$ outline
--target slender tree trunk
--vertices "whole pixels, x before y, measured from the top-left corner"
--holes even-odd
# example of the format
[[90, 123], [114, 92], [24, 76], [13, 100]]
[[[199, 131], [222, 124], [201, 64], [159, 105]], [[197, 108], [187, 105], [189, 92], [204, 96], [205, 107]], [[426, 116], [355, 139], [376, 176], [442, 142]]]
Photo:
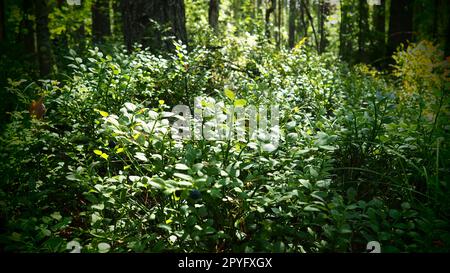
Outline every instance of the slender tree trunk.
[[[155, 0], [151, 1], [145, 0], [122, 0], [121, 5], [122, 12], [125, 43], [129, 51], [131, 51], [134, 43], [141, 43], [145, 46], [149, 46], [153, 50], [172, 50], [173, 46], [171, 41], [163, 40], [163, 37], [173, 36], [187, 45], [187, 36], [185, 22], [185, 8], [183, 0]], [[171, 29], [167, 32], [161, 31], [168, 27]], [[159, 27], [152, 23], [152, 20], [158, 23]]]
[[4, 0], [0, 0], [0, 42], [4, 41], [6, 36], [5, 18], [5, 9]]
[[353, 42], [352, 31], [353, 27], [352, 26], [350, 13], [352, 9], [352, 5], [345, 0], [341, 0], [341, 12], [340, 35], [340, 46], [339, 51], [342, 59], [347, 61], [351, 61], [351, 58], [353, 50]]
[[318, 15], [319, 23], [320, 42], [319, 49], [319, 54], [320, 54], [326, 51], [325, 50], [328, 44], [327, 35], [325, 27], [325, 22], [330, 12], [330, 7], [328, 3], [325, 3], [325, 1], [321, 0], [318, 5], [319, 9]]
[[38, 54], [40, 74], [42, 77], [46, 76], [51, 73], [52, 61], [52, 53], [51, 48], [50, 35], [48, 25], [48, 18], [49, 10], [46, 0], [36, 0], [35, 3], [36, 29]]
[[390, 11], [390, 18], [388, 44], [388, 53], [390, 57], [396, 50], [399, 45], [403, 44], [412, 39], [413, 27], [413, 14], [414, 0], [391, 0]]
[[270, 17], [272, 13], [276, 10], [276, 0], [267, 0], [270, 1], [270, 5], [268, 9], [266, 9], [265, 20], [266, 36], [269, 40], [271, 38], [270, 27]]
[[100, 43], [104, 41], [104, 37], [111, 35], [110, 12], [109, 8], [110, 6], [110, 0], [95, 0], [92, 4], [91, 10], [92, 12], [92, 25], [93, 39], [95, 43]]
[[316, 29], [314, 25], [314, 21], [309, 9], [309, 1], [305, 0], [307, 1], [304, 1], [305, 4], [303, 5], [304, 11], [309, 21], [309, 24], [311, 24], [311, 26], [313, 34], [314, 40], [315, 40], [316, 50], [319, 51], [320, 42], [317, 34]]
[[364, 62], [366, 63], [368, 61], [366, 49], [367, 47], [366, 43], [367, 39], [367, 37], [369, 34], [369, 25], [368, 21], [369, 13], [369, 9], [368, 5], [366, 1], [359, 1], [358, 6], [359, 14], [358, 19], [358, 58], [359, 62]]
[[[86, 47], [86, 27], [84, 21], [84, 19], [81, 23], [80, 27], [75, 31], [75, 41], [77, 41], [78, 50], [80, 51], [84, 51]], [[75, 8], [76, 9], [81, 11], [83, 9], [83, 5], [87, 2], [84, 0], [80, 0], [81, 5], [76, 5]]]
[[288, 44], [290, 48], [293, 48], [295, 45], [295, 21], [297, 13], [296, 4], [296, 0], [290, 0], [289, 3], [289, 17], [288, 36]]
[[384, 66], [383, 63], [386, 56], [386, 29], [385, 31], [386, 25], [385, 21], [386, 19], [386, 11], [385, 7], [386, 3], [385, 0], [381, 0], [380, 5], [375, 5], [373, 13], [374, 31], [374, 36], [372, 42], [372, 59], [375, 63], [374, 64], [378, 67], [382, 68]]
[[33, 0], [23, 0], [22, 5], [23, 17], [21, 23], [20, 21], [20, 26], [18, 38], [18, 43], [23, 44], [23, 48], [24, 48], [26, 53], [30, 54], [34, 54], [36, 52], [35, 43], [35, 37], [34, 24], [30, 17], [34, 16], [33, 4]]
[[281, 34], [282, 16], [282, 12], [283, 4], [282, 0], [279, 0], [277, 13], [276, 14], [276, 24], [277, 28], [276, 35], [276, 42], [277, 48], [280, 48], [281, 44]]
[[307, 35], [308, 26], [308, 22], [306, 19], [306, 17], [304, 9], [304, 0], [300, 0], [300, 7], [299, 5], [300, 13], [300, 18], [298, 28], [298, 32], [300, 33], [301, 37], [306, 37]]
[[218, 24], [220, 5], [220, 0], [210, 0], [209, 7], [209, 15], [208, 20], [209, 18], [209, 24], [217, 34], [218, 28]]
[[445, 56], [450, 57], [450, 34], [449, 36], [450, 30], [450, 16], [447, 15], [447, 23], [445, 39], [445, 52], [444, 50]]

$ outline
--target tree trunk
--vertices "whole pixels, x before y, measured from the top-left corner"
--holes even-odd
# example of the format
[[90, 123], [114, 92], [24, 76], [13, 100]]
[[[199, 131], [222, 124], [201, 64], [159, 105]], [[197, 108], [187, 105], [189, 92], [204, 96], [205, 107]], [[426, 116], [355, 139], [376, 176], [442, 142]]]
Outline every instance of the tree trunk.
[[447, 23], [445, 39], [445, 52], [444, 50], [445, 56], [450, 57], [450, 34], [449, 36], [450, 30], [450, 16], [447, 15]]
[[308, 24], [308, 20], [307, 22], [306, 17], [304, 9], [304, 1], [302, 0], [300, 0], [300, 7], [299, 5], [300, 13], [300, 19], [298, 22], [298, 31], [300, 34], [302, 38], [307, 36]]
[[351, 61], [351, 58], [353, 50], [353, 43], [352, 30], [353, 28], [351, 20], [350, 12], [352, 11], [352, 6], [350, 2], [350, 6], [347, 1], [341, 1], [341, 12], [340, 35], [340, 46], [339, 50], [341, 58], [346, 61]]
[[368, 61], [366, 49], [367, 47], [366, 43], [367, 39], [367, 35], [369, 35], [369, 25], [368, 21], [369, 13], [369, 8], [367, 2], [368, 1], [359, 1], [358, 6], [359, 13], [358, 28], [359, 32], [358, 33], [358, 61], [361, 62], [367, 63]]
[[4, 41], [6, 36], [5, 19], [5, 9], [4, 0], [0, 0], [0, 42]]
[[290, 0], [289, 3], [289, 17], [288, 36], [288, 44], [290, 48], [293, 48], [295, 45], [295, 20], [297, 11], [296, 8], [296, 0]]
[[270, 17], [272, 13], [276, 10], [276, 0], [269, 0], [271, 5], [270, 6], [267, 10], [266, 8], [265, 20], [266, 36], [269, 40], [271, 38], [270, 27]]
[[26, 53], [30, 54], [34, 54], [36, 51], [35, 44], [35, 40], [34, 23], [30, 18], [34, 15], [33, 6], [33, 2], [30, 0], [23, 0], [22, 5], [23, 17], [20, 23], [20, 27], [19, 32], [17, 39], [18, 44], [22, 44], [24, 49]]
[[312, 32], [314, 39], [316, 47], [316, 50], [319, 51], [320, 42], [317, 34], [316, 29], [314, 25], [314, 21], [310, 11], [309, 8], [309, 2], [310, 1], [306, 0], [301, 2], [305, 3], [303, 5], [303, 9], [307, 17], [312, 29]]
[[[122, 12], [125, 43], [129, 51], [132, 50], [134, 43], [141, 43], [145, 46], [149, 46], [152, 50], [169, 50], [173, 49], [172, 42], [164, 39], [162, 37], [172, 36], [186, 44], [187, 42], [187, 37], [185, 21], [185, 8], [183, 0], [155, 0], [151, 1], [145, 0], [122, 0], [121, 5]], [[160, 25], [158, 26], [152, 23], [153, 20]], [[170, 31], [163, 32], [168, 26]]]
[[111, 35], [110, 15], [109, 4], [110, 0], [95, 0], [92, 4], [91, 11], [92, 9], [92, 30], [94, 43], [102, 43], [105, 36]]
[[383, 63], [386, 56], [386, 42], [385, 40], [386, 36], [385, 25], [386, 27], [385, 21], [386, 17], [385, 6], [385, 0], [381, 0], [380, 5], [375, 5], [373, 14], [374, 30], [374, 37], [372, 41], [372, 47], [373, 49], [372, 54], [372, 58], [371, 58], [376, 66], [381, 68], [384, 66]]
[[320, 39], [319, 50], [319, 54], [324, 53], [327, 45], [328, 45], [327, 34], [325, 28], [325, 23], [326, 19], [330, 12], [330, 8], [329, 3], [324, 3], [326, 2], [322, 0], [318, 2], [319, 10], [318, 14], [319, 26]]
[[218, 28], [218, 24], [220, 5], [220, 0], [210, 0], [209, 7], [209, 15], [208, 20], [209, 18], [209, 24], [217, 34]]
[[42, 77], [46, 76], [51, 73], [52, 61], [52, 55], [51, 48], [50, 35], [48, 25], [48, 18], [49, 10], [46, 0], [36, 0], [35, 3], [36, 28], [37, 40], [37, 44], [39, 64], [40, 74]]
[[276, 28], [275, 37], [277, 48], [280, 48], [281, 42], [281, 23], [282, 17], [281, 19], [282, 2], [283, 1], [279, 0], [277, 6], [277, 8], [275, 14], [275, 26]]
[[396, 51], [397, 47], [403, 44], [412, 39], [413, 23], [413, 14], [414, 0], [391, 0], [390, 11], [390, 16], [388, 44], [388, 51], [389, 57]]

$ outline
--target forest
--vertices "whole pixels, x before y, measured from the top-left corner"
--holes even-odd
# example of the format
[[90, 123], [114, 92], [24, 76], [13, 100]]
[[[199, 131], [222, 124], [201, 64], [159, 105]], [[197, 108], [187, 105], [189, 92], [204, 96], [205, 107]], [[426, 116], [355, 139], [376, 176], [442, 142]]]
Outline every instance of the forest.
[[385, 253], [450, 252], [450, 92], [450, 1], [444, 0], [0, 0], [0, 253], [250, 253]]

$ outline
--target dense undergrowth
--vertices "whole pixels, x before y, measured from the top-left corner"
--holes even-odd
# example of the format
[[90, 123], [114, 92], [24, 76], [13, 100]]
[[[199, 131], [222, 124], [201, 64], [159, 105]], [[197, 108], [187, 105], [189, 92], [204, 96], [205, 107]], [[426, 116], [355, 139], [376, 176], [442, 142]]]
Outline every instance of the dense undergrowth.
[[[383, 252], [424, 252], [450, 250], [449, 148], [448, 97], [448, 64], [434, 47], [425, 41], [395, 54], [397, 63], [391, 74], [383, 74], [366, 66], [351, 67], [326, 54], [319, 56], [298, 44], [292, 51], [281, 51], [251, 36], [240, 40], [227, 39], [222, 46], [209, 48], [200, 46], [190, 48], [177, 44], [175, 53], [160, 57], [140, 48], [130, 55], [120, 47], [106, 52], [94, 48], [85, 56], [78, 56], [73, 50], [66, 59], [69, 63], [67, 73], [56, 80], [26, 81], [10, 81], [9, 90], [20, 98], [22, 107], [14, 112], [0, 139], [0, 198], [2, 227], [1, 244], [4, 251], [25, 252], [130, 252], [364, 252], [368, 241], [380, 241]], [[193, 105], [195, 96], [212, 96], [218, 101], [251, 105], [279, 105], [281, 138], [278, 147], [265, 145], [260, 141], [180, 140], [172, 137], [169, 126], [173, 121], [170, 111], [175, 104]], [[35, 94], [44, 95], [47, 112], [43, 119], [31, 118], [26, 108]]]

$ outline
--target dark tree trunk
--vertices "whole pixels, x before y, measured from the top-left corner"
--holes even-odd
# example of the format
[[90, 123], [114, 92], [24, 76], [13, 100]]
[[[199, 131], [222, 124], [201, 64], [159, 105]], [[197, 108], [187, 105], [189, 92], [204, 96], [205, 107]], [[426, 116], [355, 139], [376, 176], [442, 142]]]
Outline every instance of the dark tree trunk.
[[300, 13], [300, 19], [298, 22], [298, 32], [300, 33], [301, 37], [306, 37], [307, 35], [308, 26], [308, 22], [306, 19], [306, 17], [304, 7], [304, 1], [302, 0], [300, 0], [300, 7], [299, 5]]
[[358, 36], [358, 61], [367, 63], [368, 61], [366, 49], [367, 49], [366, 40], [367, 42], [367, 37], [369, 34], [369, 25], [368, 21], [369, 13], [369, 8], [367, 2], [368, 1], [359, 1], [358, 6], [359, 13], [358, 20], [358, 31], [359, 29]]
[[35, 45], [35, 40], [34, 23], [30, 18], [34, 13], [33, 8], [33, 4], [32, 0], [23, 0], [22, 5], [23, 17], [20, 23], [20, 27], [19, 31], [18, 42], [19, 44], [23, 44], [23, 48], [24, 48], [26, 53], [30, 54], [34, 54], [36, 52]]
[[0, 42], [4, 41], [6, 36], [5, 19], [5, 9], [4, 0], [0, 0]]
[[385, 25], [386, 27], [385, 21], [386, 17], [385, 6], [385, 0], [381, 0], [380, 5], [375, 5], [373, 14], [374, 30], [374, 36], [372, 42], [372, 55], [371, 59], [373, 60], [373, 64], [380, 68], [384, 67], [383, 63], [385, 59], [386, 55], [386, 36]]
[[352, 6], [346, 1], [341, 1], [341, 13], [340, 36], [340, 46], [339, 51], [342, 59], [347, 61], [351, 61], [352, 54], [353, 50], [353, 39], [352, 34], [353, 28], [351, 20], [350, 12], [352, 11]]
[[296, 0], [290, 0], [289, 3], [289, 17], [288, 36], [288, 44], [290, 48], [293, 48], [295, 45], [295, 21], [297, 13], [296, 4]]
[[279, 0], [278, 6], [278, 10], [276, 18], [277, 29], [276, 36], [276, 40], [277, 48], [280, 48], [281, 46], [281, 27], [283, 19], [282, 16], [283, 16], [282, 12], [283, 6], [283, 1], [281, 0]]
[[270, 29], [270, 17], [272, 13], [276, 10], [276, 0], [267, 0], [270, 1], [270, 7], [266, 10], [265, 19], [266, 36], [269, 40], [271, 36]]
[[[163, 37], [172, 36], [186, 44], [187, 42], [187, 37], [185, 21], [185, 9], [183, 0], [155, 0], [151, 1], [145, 0], [122, 0], [121, 5], [122, 12], [125, 43], [129, 51], [131, 51], [134, 43], [141, 43], [145, 46], [149, 46], [153, 50], [171, 50], [173, 46], [171, 41], [164, 40]], [[160, 25], [158, 26], [152, 23], [152, 19]], [[167, 32], [163, 32], [168, 26], [170, 30]]]
[[209, 24], [214, 31], [217, 32], [218, 30], [218, 24], [220, 5], [220, 0], [210, 0], [209, 7], [209, 15], [208, 20], [209, 18]]
[[95, 43], [100, 43], [104, 41], [104, 37], [111, 35], [110, 15], [109, 8], [110, 0], [95, 0], [92, 4], [92, 25], [93, 39]]
[[309, 23], [311, 26], [314, 39], [316, 47], [316, 50], [319, 51], [320, 42], [317, 34], [316, 29], [314, 25], [314, 20], [309, 9], [309, 4], [310, 4], [308, 0], [304, 0], [303, 2], [302, 0], [303, 6], [303, 10], [308, 19]]
[[37, 40], [37, 44], [39, 64], [40, 74], [42, 77], [46, 76], [51, 73], [52, 61], [52, 55], [51, 48], [50, 35], [48, 25], [48, 18], [49, 10], [46, 0], [36, 0], [35, 3], [36, 28]]
[[325, 3], [325, 1], [321, 0], [318, 5], [319, 9], [318, 15], [319, 27], [320, 38], [319, 51], [320, 54], [324, 52], [328, 44], [327, 35], [325, 28], [325, 23], [326, 19], [330, 12], [330, 7], [328, 3]]
[[413, 27], [413, 14], [414, 0], [391, 0], [390, 11], [390, 18], [388, 44], [388, 55], [390, 56], [396, 51], [397, 47], [403, 44], [412, 39]]
[[445, 39], [445, 56], [450, 57], [450, 25], [450, 16], [447, 15], [447, 23]]

